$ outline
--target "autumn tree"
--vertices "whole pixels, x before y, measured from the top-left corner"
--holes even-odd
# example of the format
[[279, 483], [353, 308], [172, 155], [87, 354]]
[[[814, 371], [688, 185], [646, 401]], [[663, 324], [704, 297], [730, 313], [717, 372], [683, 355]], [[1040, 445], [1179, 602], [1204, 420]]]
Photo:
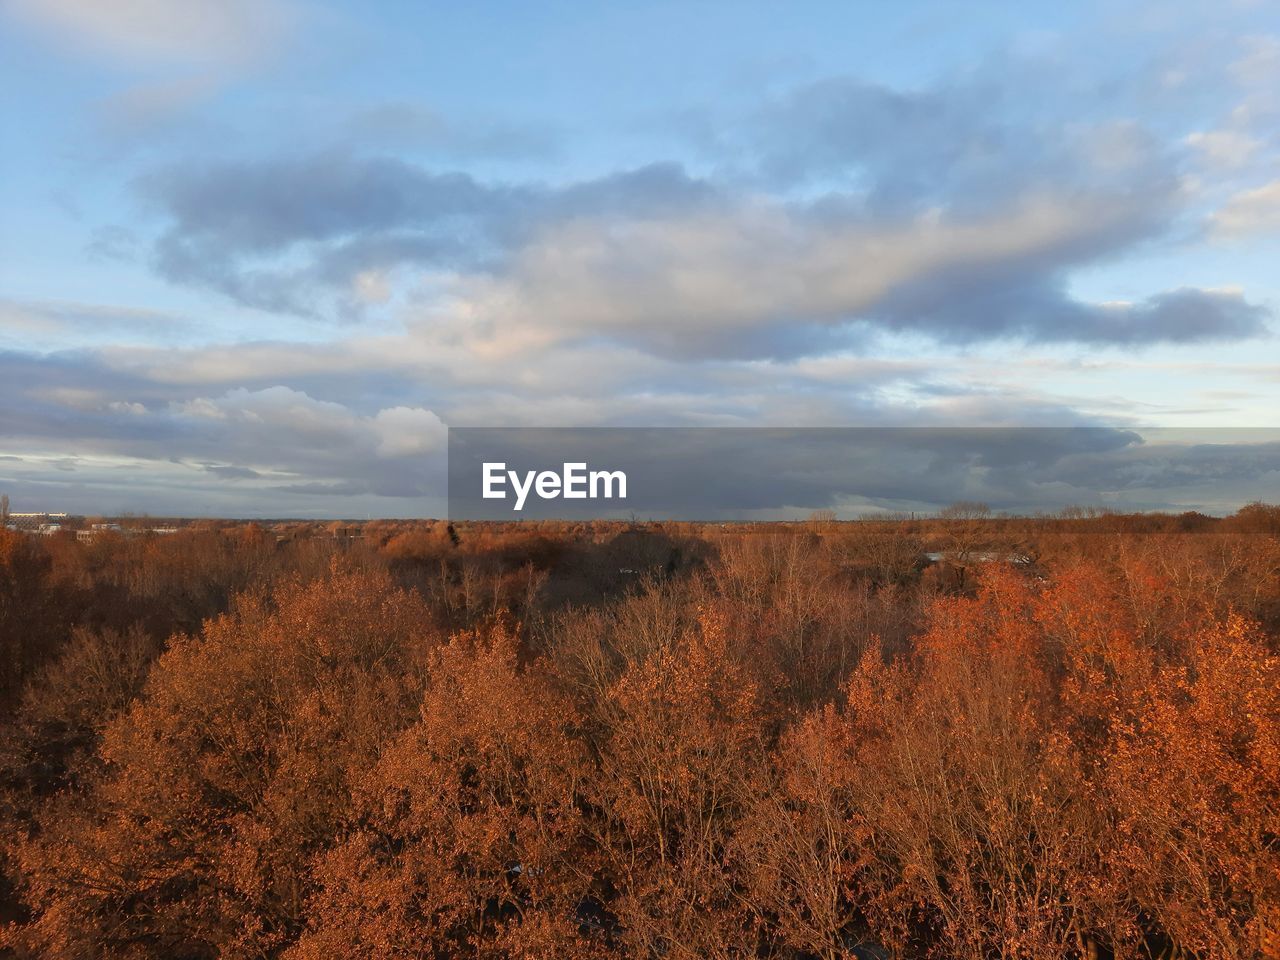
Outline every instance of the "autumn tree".
[[726, 622], [716, 609], [702, 609], [695, 627], [628, 667], [607, 693], [608, 731], [597, 774], [588, 790], [594, 815], [587, 821], [602, 852], [604, 880], [616, 893], [609, 906], [617, 916], [628, 954], [687, 958], [748, 956], [756, 936], [739, 896], [739, 880], [729, 860], [729, 847], [743, 811], [744, 791], [762, 758], [761, 718], [757, 688], [734, 655]]
[[1106, 786], [1119, 818], [1114, 859], [1154, 927], [1181, 951], [1224, 960], [1259, 956], [1280, 912], [1280, 659], [1268, 654], [1255, 627], [1237, 616], [1196, 633], [1187, 663], [1163, 667], [1133, 719], [1120, 725], [1106, 756]]
[[55, 652], [60, 630], [61, 611], [49, 581], [50, 561], [42, 546], [23, 533], [8, 530], [0, 525], [0, 663], [4, 664], [0, 676], [0, 715], [4, 711], [29, 673]]
[[1097, 940], [1115, 943], [1115, 906], [1109, 899], [1080, 899], [1075, 879], [1092, 877], [1106, 821], [1098, 819], [1093, 801], [1076, 788], [1079, 778], [1071, 751], [1056, 747], [1057, 719], [1051, 663], [1033, 619], [1034, 598], [1030, 583], [1012, 572], [994, 568], [984, 574], [976, 597], [937, 600], [929, 629], [919, 638], [913, 658], [888, 666], [869, 656], [850, 683], [847, 707], [857, 773], [853, 796], [871, 862], [862, 869], [869, 912], [879, 929], [903, 947], [922, 937], [939, 956], [982, 958], [993, 956], [1057, 957], [1089, 954]]
[[517, 665], [518, 642], [509, 628], [502, 626], [457, 636], [433, 653], [418, 720], [389, 745], [356, 792], [356, 819], [345, 841], [322, 856], [315, 872], [321, 887], [311, 900], [308, 930], [290, 958], [464, 956], [491, 957], [588, 956], [592, 942], [579, 933], [573, 911], [587, 892], [592, 873], [576, 802], [586, 760], [581, 743], [573, 739], [574, 712], [536, 664], [523, 670]]
[[64, 795], [42, 812], [37, 833], [14, 852], [34, 921], [16, 933], [14, 946], [34, 957], [151, 954], [177, 957], [271, 955], [300, 933], [310, 889], [309, 864], [316, 853], [328, 846], [349, 811], [352, 787], [396, 731], [411, 719], [431, 638], [422, 632], [427, 613], [413, 596], [395, 588], [386, 577], [334, 570], [319, 581], [289, 581], [272, 594], [243, 594], [229, 613], [208, 622], [197, 637], [175, 637], [150, 673], [143, 698], [106, 728], [101, 749], [105, 772], [86, 796]]
[[870, 832], [859, 813], [858, 778], [851, 726], [832, 704], [805, 717], [781, 738], [769, 767], [761, 770], [734, 843], [735, 857], [747, 887], [749, 901], [760, 925], [770, 931], [768, 939], [780, 948], [800, 949], [824, 960], [842, 960], [854, 946], [872, 938], [866, 927], [865, 900], [872, 890], [861, 874], [868, 864]]
[[[0, 641], [7, 698], [0, 719], [0, 952], [24, 960], [267, 958], [567, 957], [973, 960], [1242, 960], [1280, 955], [1280, 553], [1272, 507], [1252, 506], [1225, 520], [1199, 515], [1085, 515], [997, 519], [970, 505], [948, 518], [768, 525], [469, 523], [382, 521], [335, 540], [320, 523], [198, 523], [172, 535], [35, 538], [0, 530]], [[948, 583], [920, 555], [965, 536], [969, 553], [1015, 542], [1035, 563], [982, 562]]]

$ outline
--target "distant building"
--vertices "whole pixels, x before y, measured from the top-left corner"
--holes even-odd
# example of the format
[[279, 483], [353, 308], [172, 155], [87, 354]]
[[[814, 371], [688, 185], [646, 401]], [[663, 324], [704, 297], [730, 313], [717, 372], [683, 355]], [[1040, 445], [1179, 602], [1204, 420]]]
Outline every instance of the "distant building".
[[147, 534], [160, 536], [176, 534], [180, 529], [175, 526], [159, 526], [147, 528], [133, 527], [126, 527], [118, 523], [104, 522], [93, 524], [87, 529], [77, 531], [77, 541], [85, 543], [92, 543], [100, 536], [108, 534], [129, 538]]
[[33, 532], [44, 532], [42, 528], [52, 525], [59, 526], [69, 518], [67, 513], [14, 513], [8, 513], [7, 525], [9, 529]]
[[121, 534], [126, 533], [119, 523], [93, 523], [89, 528], [76, 531], [76, 538], [78, 542], [85, 543], [93, 542], [100, 536], [104, 534]]
[[[72, 516], [66, 513], [42, 513], [9, 513], [5, 525], [7, 529], [37, 535], [53, 535], [71, 527], [80, 526], [85, 518], [81, 516]], [[74, 530], [77, 541], [83, 543], [92, 543], [99, 537], [107, 534], [124, 537], [131, 537], [145, 534], [170, 535], [179, 532], [180, 528], [176, 526], [158, 526], [147, 528], [128, 526], [115, 522], [97, 522], [83, 528]]]

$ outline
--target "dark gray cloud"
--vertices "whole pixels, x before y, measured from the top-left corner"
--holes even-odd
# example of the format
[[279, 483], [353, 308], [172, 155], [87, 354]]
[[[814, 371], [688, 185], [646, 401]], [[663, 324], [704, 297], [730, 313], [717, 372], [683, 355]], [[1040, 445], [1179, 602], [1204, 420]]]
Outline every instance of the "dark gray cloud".
[[859, 191], [871, 209], [886, 212], [939, 204], [975, 211], [1034, 186], [1086, 184], [1095, 190], [1104, 183], [1149, 186], [1154, 179], [1171, 186], [1178, 174], [1180, 148], [1131, 118], [1137, 114], [1158, 125], [1157, 111], [1134, 109], [1132, 82], [1116, 83], [1101, 70], [1093, 76], [1066, 75], [1068, 64], [995, 55], [975, 67], [945, 74], [927, 86], [901, 89], [870, 82], [858, 76], [833, 76], [787, 90], [740, 117], [721, 119], [725, 132], [716, 149], [727, 155], [746, 159], [747, 168], [775, 185], [842, 183]]
[[399, 160], [387, 158], [360, 160], [347, 155], [335, 154], [296, 160], [233, 163], [155, 173], [140, 182], [145, 195], [160, 203], [173, 222], [171, 235], [176, 238], [214, 244], [236, 255], [276, 252], [296, 242], [325, 240], [367, 230], [373, 231], [511, 210], [527, 197], [520, 192], [484, 187], [464, 173], [432, 174]]
[[155, 244], [154, 257], [158, 272], [172, 281], [211, 287], [244, 304], [284, 312], [312, 313], [317, 307], [312, 289], [317, 283], [344, 284], [369, 262], [386, 267], [406, 258], [444, 266], [463, 266], [484, 257], [491, 249], [495, 227], [530, 199], [524, 192], [484, 187], [464, 173], [432, 174], [395, 159], [358, 160], [345, 155], [327, 155], [299, 160], [211, 165], [201, 168], [162, 171], [139, 181], [143, 195], [163, 211], [170, 224]]
[[1036, 180], [1076, 175], [1059, 133], [1051, 133], [1020, 110], [1017, 95], [1006, 85], [979, 85], [963, 81], [924, 90], [900, 91], [850, 77], [826, 79], [792, 91], [762, 107], [733, 133], [722, 147], [752, 158], [761, 175], [777, 185], [841, 182], [857, 190], [871, 210], [884, 212], [939, 202], [976, 207]]
[[246, 305], [282, 312], [318, 313], [332, 289], [347, 287], [361, 271], [407, 264], [461, 270], [499, 269], [507, 256], [545, 223], [583, 217], [622, 217], [672, 215], [711, 202], [716, 190], [688, 176], [677, 164], [656, 164], [562, 187], [483, 183], [464, 172], [435, 172], [399, 159], [332, 152], [299, 159], [248, 161], [164, 169], [137, 182], [142, 195], [169, 223], [154, 245], [155, 266], [168, 280], [213, 288]]
[[[1267, 334], [1270, 310], [1249, 302], [1238, 292], [1181, 288], [1152, 296], [1140, 302], [1100, 304], [1080, 301], [1067, 294], [1060, 283], [1029, 283], [1013, 275], [996, 278], [960, 280], [951, 285], [925, 283], [897, 291], [883, 303], [880, 315], [886, 324], [898, 330], [926, 330], [944, 342], [963, 342], [990, 337], [1019, 337], [1040, 342], [1114, 344], [1190, 343], [1237, 340]], [[968, 296], [956, 296], [958, 287], [968, 287]]]

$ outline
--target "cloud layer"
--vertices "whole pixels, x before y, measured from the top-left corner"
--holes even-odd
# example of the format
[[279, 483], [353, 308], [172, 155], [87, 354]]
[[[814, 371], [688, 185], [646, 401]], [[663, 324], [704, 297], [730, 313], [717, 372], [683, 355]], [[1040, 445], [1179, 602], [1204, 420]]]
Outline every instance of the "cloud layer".
[[[22, 500], [173, 512], [299, 514], [441, 512], [443, 424], [753, 426], [1052, 424], [1127, 430], [1157, 421], [1264, 420], [1280, 399], [1273, 363], [1275, 286], [1257, 267], [1280, 235], [1280, 118], [1274, 104], [1280, 45], [1271, 35], [1231, 33], [1021, 38], [937, 69], [786, 70], [708, 100], [705, 86], [642, 116], [634, 105], [600, 130], [572, 108], [601, 98], [587, 74], [553, 120], [505, 74], [443, 106], [444, 90], [394, 81], [413, 65], [378, 9], [344, 10], [350, 43], [310, 70], [288, 51], [319, 13], [301, 2], [15, 1], [4, 9], [91, 65], [77, 176], [89, 183], [46, 202], [23, 235], [38, 251], [53, 207], [74, 225], [61, 262], [8, 272], [0, 298], [0, 486]], [[875, 496], [924, 504], [952, 487], [1008, 504], [1125, 490], [1141, 504], [1215, 497], [1194, 454], [1125, 441], [1112, 449], [1066, 451], [984, 491], [958, 459], [889, 471]], [[773, 505], [827, 506], [832, 487], [798, 485], [760, 494]], [[26, 168], [10, 203], [56, 192]], [[363, 71], [343, 69], [362, 43], [372, 51]], [[61, 118], [67, 93], [38, 107]], [[54, 136], [32, 115], [32, 135]]]
[[[1029, 119], [1039, 88], [1022, 91], [984, 75], [909, 94], [845, 77], [805, 86], [728, 122], [710, 152], [734, 160], [695, 172], [688, 163], [667, 161], [565, 182], [499, 181], [348, 147], [309, 155], [181, 165], [141, 177], [137, 187], [162, 224], [151, 253], [157, 270], [170, 281], [213, 289], [244, 306], [326, 320], [352, 319], [425, 281], [434, 295], [415, 297], [415, 309], [487, 347], [609, 339], [668, 356], [781, 358], [857, 346], [878, 332], [917, 334], [955, 345], [1003, 339], [1021, 343], [1142, 344], [1231, 341], [1266, 333], [1268, 308], [1239, 293], [1180, 286], [1149, 290], [1135, 302], [1090, 302], [1068, 292], [1073, 274], [1135, 252], [1178, 229], [1192, 198], [1183, 168], [1204, 141], [1168, 142], [1136, 121], [1103, 116], [1066, 124], [1042, 125]], [[1213, 218], [1218, 233], [1267, 227], [1266, 187], [1230, 200]]]

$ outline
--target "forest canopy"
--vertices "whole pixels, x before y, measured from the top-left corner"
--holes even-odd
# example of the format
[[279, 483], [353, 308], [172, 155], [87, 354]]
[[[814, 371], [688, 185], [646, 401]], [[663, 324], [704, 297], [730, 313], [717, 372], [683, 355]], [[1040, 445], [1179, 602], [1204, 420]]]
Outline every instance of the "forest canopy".
[[1254, 503], [1230, 517], [1067, 514], [1033, 519], [1001, 518], [969, 506], [937, 517], [749, 525], [381, 522], [353, 524], [194, 522], [167, 536], [113, 529], [89, 541], [0, 530], [0, 957], [24, 958], [607, 958], [1251, 958], [1280, 955], [1280, 508]]

